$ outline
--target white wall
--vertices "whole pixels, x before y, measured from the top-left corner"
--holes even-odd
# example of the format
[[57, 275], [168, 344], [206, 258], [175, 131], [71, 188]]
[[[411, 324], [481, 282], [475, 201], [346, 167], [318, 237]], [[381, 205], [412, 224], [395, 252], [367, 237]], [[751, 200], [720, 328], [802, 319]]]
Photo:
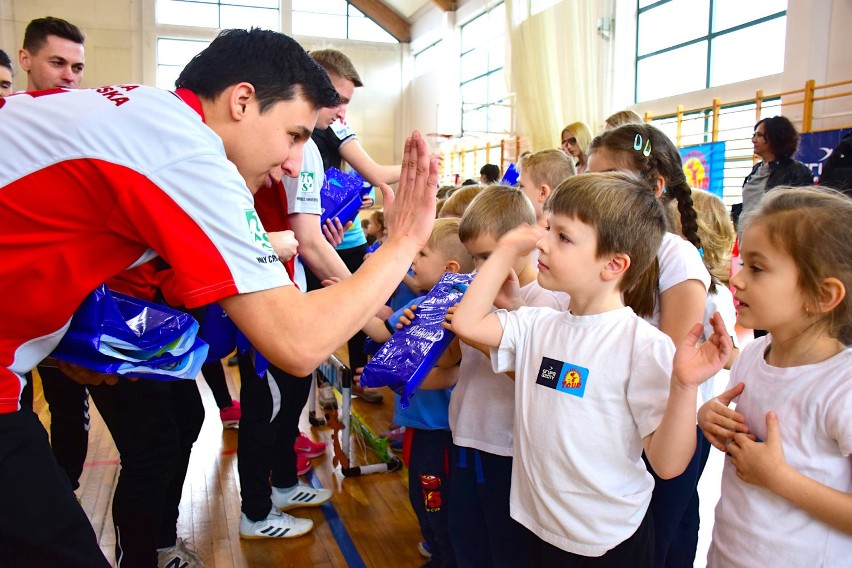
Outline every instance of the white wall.
[[28, 22], [33, 19], [48, 16], [63, 18], [80, 27], [86, 35], [86, 64], [82, 86], [92, 86], [125, 82], [140, 82], [140, 61], [133, 44], [133, 38], [140, 38], [139, 27], [138, 1], [128, 0], [68, 0], [60, 2], [53, 0], [0, 0], [0, 48], [7, 52], [13, 60], [16, 69], [15, 88], [21, 90], [26, 87], [26, 77], [17, 67], [17, 51], [22, 47], [24, 30]]
[[400, 164], [405, 136], [403, 129], [405, 104], [403, 100], [403, 64], [408, 47], [401, 44], [386, 44], [324, 39], [297, 35], [296, 39], [306, 50], [337, 49], [345, 53], [358, 71], [365, 86], [356, 89], [347, 111], [347, 122], [355, 131], [363, 147], [379, 164]]

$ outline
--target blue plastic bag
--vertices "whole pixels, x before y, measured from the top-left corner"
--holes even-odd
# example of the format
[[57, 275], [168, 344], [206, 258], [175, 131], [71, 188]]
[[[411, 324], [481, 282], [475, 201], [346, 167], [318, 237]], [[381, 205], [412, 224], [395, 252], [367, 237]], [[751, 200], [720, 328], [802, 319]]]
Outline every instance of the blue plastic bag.
[[345, 173], [336, 168], [332, 167], [325, 172], [325, 180], [321, 190], [321, 224], [325, 224], [326, 220], [337, 217], [343, 225], [353, 220], [361, 207], [363, 197], [369, 194], [372, 188], [368, 185], [365, 186], [363, 178], [357, 172]]
[[186, 313], [109, 290], [105, 285], [101, 285], [86, 298], [72, 317], [69, 328], [52, 355], [58, 359], [83, 366], [99, 372], [168, 380], [195, 378], [207, 354], [207, 344], [197, 338], [198, 323]]
[[361, 384], [365, 387], [388, 387], [401, 396], [400, 403], [402, 408], [407, 408], [411, 398], [454, 338], [455, 334], [443, 328], [442, 324], [448, 309], [460, 301], [467, 287], [473, 278], [473, 274], [446, 273], [418, 305], [415, 319], [411, 325], [395, 332], [370, 361], [366, 366], [361, 377]]
[[198, 334], [198, 337], [208, 344], [209, 348], [206, 362], [214, 362], [227, 356], [236, 349], [238, 328], [218, 303], [214, 302], [206, 306]]
[[500, 182], [505, 185], [514, 186], [518, 184], [519, 177], [520, 173], [515, 163], [510, 163], [505, 172]]

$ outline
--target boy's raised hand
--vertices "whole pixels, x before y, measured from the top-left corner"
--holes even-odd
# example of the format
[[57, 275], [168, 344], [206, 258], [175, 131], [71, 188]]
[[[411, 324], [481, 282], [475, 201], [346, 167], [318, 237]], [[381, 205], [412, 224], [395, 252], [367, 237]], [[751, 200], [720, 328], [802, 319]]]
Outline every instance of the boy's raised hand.
[[698, 344], [704, 328], [701, 323], [696, 324], [677, 348], [673, 362], [673, 380], [678, 381], [682, 386], [695, 387], [714, 375], [722, 369], [729, 356], [733, 346], [732, 340], [725, 327], [720, 315], [717, 311], [710, 319], [714, 332], [704, 343]]
[[729, 407], [730, 403], [743, 392], [745, 385], [741, 382], [735, 386], [702, 405], [698, 412], [698, 424], [707, 440], [716, 448], [724, 452], [727, 452], [727, 445], [737, 433], [747, 434], [748, 430], [744, 416]]

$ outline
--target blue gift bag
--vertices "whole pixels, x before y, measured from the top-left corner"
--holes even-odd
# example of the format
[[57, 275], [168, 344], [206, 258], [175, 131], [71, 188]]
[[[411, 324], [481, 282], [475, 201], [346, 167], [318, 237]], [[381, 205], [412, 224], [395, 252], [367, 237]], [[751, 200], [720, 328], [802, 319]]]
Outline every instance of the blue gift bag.
[[361, 207], [363, 197], [369, 194], [372, 188], [368, 185], [365, 186], [363, 178], [357, 172], [345, 173], [336, 168], [332, 167], [325, 172], [325, 180], [321, 190], [321, 224], [325, 224], [326, 220], [337, 217], [343, 225], [353, 220]]
[[165, 380], [194, 379], [207, 355], [208, 345], [197, 338], [198, 323], [186, 313], [109, 290], [105, 285], [101, 285], [86, 298], [72, 317], [69, 328], [52, 355], [56, 358], [100, 372]]
[[474, 275], [466, 274], [446, 273], [417, 307], [416, 317], [411, 326], [407, 326], [395, 332], [367, 364], [361, 377], [361, 384], [365, 387], [378, 387], [387, 386], [401, 396], [400, 403], [403, 408], [407, 408], [411, 398], [454, 338], [455, 334], [443, 328], [442, 324], [448, 309], [459, 302]]

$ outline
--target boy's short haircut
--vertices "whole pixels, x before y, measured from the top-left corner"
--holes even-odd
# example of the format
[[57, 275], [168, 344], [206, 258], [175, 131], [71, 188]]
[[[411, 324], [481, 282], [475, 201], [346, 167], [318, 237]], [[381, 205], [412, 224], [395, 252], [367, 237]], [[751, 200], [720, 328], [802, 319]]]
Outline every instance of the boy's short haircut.
[[445, 219], [436, 219], [429, 239], [426, 246], [432, 250], [441, 253], [449, 260], [454, 260], [458, 262], [460, 266], [460, 272], [465, 273], [473, 272], [475, 265], [474, 260], [467, 251], [459, 238], [459, 230], [460, 220], [457, 218], [447, 218]]
[[666, 217], [663, 206], [643, 180], [636, 175], [618, 172], [584, 174], [570, 178], [558, 186], [546, 200], [543, 207], [544, 211], [576, 219], [594, 228], [596, 234], [598, 258], [619, 252], [630, 256], [631, 262], [619, 284], [619, 290], [629, 290], [654, 262], [666, 228]]
[[25, 30], [23, 44], [23, 48], [32, 54], [37, 54], [46, 43], [49, 36], [54, 36], [80, 44], [84, 44], [85, 38], [85, 34], [75, 25], [63, 19], [52, 17], [46, 17], [31, 20]]
[[353, 82], [355, 87], [362, 87], [363, 83], [358, 73], [350, 59], [343, 53], [334, 49], [325, 49], [321, 50], [310, 51], [309, 54], [317, 63], [325, 69], [328, 74], [333, 73], [338, 75]]
[[300, 95], [317, 109], [338, 106], [341, 99], [323, 68], [307, 55], [303, 48], [292, 38], [274, 31], [253, 28], [249, 30], [233, 29], [223, 30], [205, 49], [193, 57], [180, 74], [175, 83], [176, 88], [187, 88], [203, 99], [214, 100], [228, 88], [242, 82], [250, 83], [255, 89], [254, 95], [262, 114], [278, 102], [295, 100]]
[[509, 231], [523, 224], [535, 225], [536, 221], [536, 215], [533, 205], [520, 188], [496, 185], [488, 187], [478, 194], [466, 209], [459, 226], [459, 235], [461, 242], [465, 243], [483, 236], [492, 236], [497, 240]]
[[477, 184], [464, 186], [453, 192], [447, 199], [439, 212], [439, 218], [448, 218], [450, 217], [461, 218], [469, 204], [486, 186]]
[[545, 184], [552, 189], [556, 187], [566, 179], [577, 174], [573, 160], [560, 150], [556, 149], [547, 149], [524, 156], [520, 161], [520, 169], [526, 172], [536, 186]]

